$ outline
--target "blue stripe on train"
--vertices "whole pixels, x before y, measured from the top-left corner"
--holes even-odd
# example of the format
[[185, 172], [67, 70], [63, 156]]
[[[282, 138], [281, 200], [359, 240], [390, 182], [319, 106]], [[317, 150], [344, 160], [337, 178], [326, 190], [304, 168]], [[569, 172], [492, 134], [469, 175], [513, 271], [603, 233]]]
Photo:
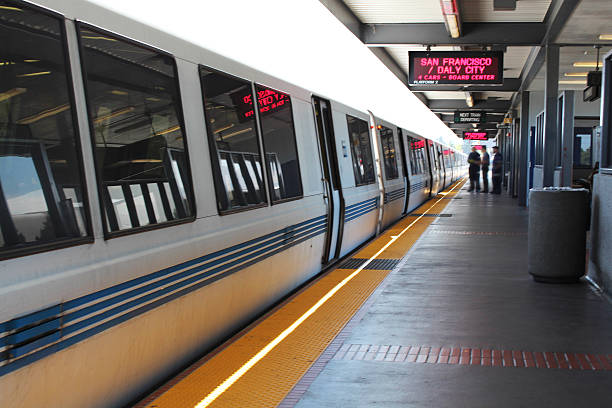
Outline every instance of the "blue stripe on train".
[[[91, 294], [20, 317], [0, 324], [0, 332], [11, 332], [1, 340], [0, 345], [12, 347], [0, 353], [0, 362], [10, 358], [14, 359], [0, 368], [0, 376], [6, 374], [127, 320], [254, 264], [325, 232], [327, 216], [323, 215], [282, 229], [255, 239], [128, 281]], [[130, 288], [134, 289], [70, 313], [65, 312]], [[145, 283], [186, 268], [190, 268], [177, 274], [140, 286]], [[85, 330], [74, 336], [58, 342], [61, 338], [81, 330]], [[70, 326], [65, 324], [95, 314]], [[57, 325], [59, 316], [62, 320], [62, 328]], [[218, 259], [214, 259], [231, 252], [233, 253]], [[37, 349], [34, 353], [20, 357]], [[94, 314], [110, 307], [102, 313]]]

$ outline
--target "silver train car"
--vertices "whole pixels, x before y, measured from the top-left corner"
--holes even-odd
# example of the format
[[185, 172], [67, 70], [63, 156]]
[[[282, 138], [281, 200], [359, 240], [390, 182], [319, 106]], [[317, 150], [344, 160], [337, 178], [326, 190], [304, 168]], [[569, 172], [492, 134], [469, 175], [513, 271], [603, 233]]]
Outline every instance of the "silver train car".
[[126, 404], [257, 317], [269, 307], [465, 174], [465, 155], [382, 120], [384, 112], [362, 112], [296, 86], [112, 12], [81, 1], [42, 1], [0, 1], [0, 233], [0, 407], [114, 407]]

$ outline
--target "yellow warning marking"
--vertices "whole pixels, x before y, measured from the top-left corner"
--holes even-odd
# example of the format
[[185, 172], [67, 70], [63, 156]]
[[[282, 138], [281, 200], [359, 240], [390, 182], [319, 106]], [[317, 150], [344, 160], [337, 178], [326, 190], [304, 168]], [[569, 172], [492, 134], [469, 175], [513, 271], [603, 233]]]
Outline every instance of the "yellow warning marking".
[[[402, 257], [426, 228], [435, 219], [419, 217], [406, 217], [384, 233], [354, 257], [361, 257], [365, 250], [374, 252], [357, 270], [337, 269], [321, 278], [240, 338], [214, 356], [147, 406], [151, 408], [188, 407], [203, 408], [212, 405], [222, 407], [246, 406], [251, 407], [276, 406], [309, 368], [390, 271], [369, 270], [365, 273], [359, 273], [380, 254], [385, 253], [385, 258]], [[433, 199], [417, 210], [421, 214], [433, 213], [444, 208], [447, 203], [440, 204], [442, 197], [432, 204]], [[459, 180], [449, 192], [461, 185]]]

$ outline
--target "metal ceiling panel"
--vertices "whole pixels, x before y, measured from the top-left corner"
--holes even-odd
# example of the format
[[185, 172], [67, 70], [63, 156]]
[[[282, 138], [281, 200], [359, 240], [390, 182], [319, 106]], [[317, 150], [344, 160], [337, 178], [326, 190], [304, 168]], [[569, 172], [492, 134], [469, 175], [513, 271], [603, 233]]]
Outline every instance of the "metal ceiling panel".
[[461, 13], [463, 22], [543, 22], [552, 0], [525, 0], [517, 1], [515, 11], [494, 11], [493, 0], [462, 0]]
[[610, 43], [610, 41], [599, 41], [599, 34], [612, 34], [612, 24], [610, 20], [610, 12], [612, 9], [612, 2], [609, 0], [582, 0], [577, 7], [558, 37], [556, 42], [567, 43], [598, 43], [605, 42]]
[[343, 0], [347, 5], [363, 23], [436, 23], [443, 22], [443, 18], [439, 1], [435, 0]]
[[533, 47], [519, 47], [509, 46], [504, 54], [504, 78], [518, 78], [520, 75], [522, 70]]

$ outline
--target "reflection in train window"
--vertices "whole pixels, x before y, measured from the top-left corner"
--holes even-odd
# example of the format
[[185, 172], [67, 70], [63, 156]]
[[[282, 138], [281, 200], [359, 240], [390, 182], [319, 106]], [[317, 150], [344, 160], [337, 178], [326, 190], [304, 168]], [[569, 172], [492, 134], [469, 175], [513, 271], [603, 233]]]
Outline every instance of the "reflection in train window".
[[383, 152], [385, 168], [386, 179], [388, 180], [398, 178], [399, 176], [396, 159], [395, 149], [392, 129], [388, 128], [384, 126], [380, 126], [380, 135]]
[[347, 115], [348, 130], [351, 147], [351, 153], [353, 161], [353, 168], [355, 180], [355, 184], [358, 186], [373, 183], [375, 179], [369, 130], [369, 126], [366, 121]]
[[86, 83], [90, 121], [95, 141], [95, 158], [108, 230], [113, 232], [194, 217], [189, 166], [187, 160], [175, 63], [170, 56], [122, 40], [83, 25], [79, 25], [82, 58]]
[[224, 212], [261, 205], [267, 202], [265, 194], [260, 153], [252, 100], [252, 85], [248, 82], [200, 67], [200, 72], [211, 155], [211, 162], [214, 172], [218, 211]]
[[26, 248], [63, 240], [77, 239], [88, 235], [89, 224], [84, 197], [83, 178], [74, 123], [68, 73], [65, 61], [63, 25], [59, 19], [10, 3], [0, 2], [9, 5], [0, 9], [0, 116], [0, 250], [18, 251]]
[[425, 163], [425, 141], [410, 137], [409, 139], [410, 143], [410, 152], [411, 174], [413, 175], [424, 174], [426, 166]]
[[[256, 89], [263, 140], [266, 157], [267, 170], [270, 177], [269, 184], [273, 202], [294, 198], [302, 196], [302, 188], [295, 136], [290, 95], [258, 85]], [[254, 173], [251, 165], [249, 172]]]

